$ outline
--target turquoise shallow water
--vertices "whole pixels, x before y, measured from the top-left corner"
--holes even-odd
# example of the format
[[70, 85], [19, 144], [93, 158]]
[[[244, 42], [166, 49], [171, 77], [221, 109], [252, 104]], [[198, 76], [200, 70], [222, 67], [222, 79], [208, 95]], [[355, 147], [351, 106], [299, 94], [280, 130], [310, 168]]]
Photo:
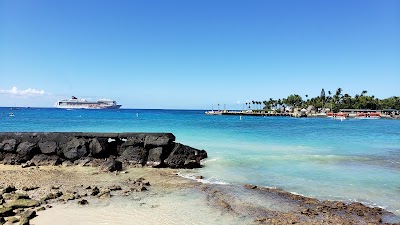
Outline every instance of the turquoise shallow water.
[[102, 132], [172, 132], [177, 137], [177, 141], [198, 148], [207, 150], [209, 157], [204, 163], [204, 167], [198, 170], [188, 171], [184, 175], [188, 176], [198, 174], [205, 176], [207, 181], [235, 184], [248, 183], [265, 186], [282, 188], [288, 191], [319, 198], [349, 201], [358, 201], [371, 205], [380, 206], [400, 216], [400, 120], [350, 120], [340, 121], [322, 118], [304, 118], [299, 119], [280, 117], [243, 117], [241, 121], [238, 116], [206, 116], [203, 111], [171, 110], [145, 110], [123, 109], [117, 111], [111, 110], [74, 110], [34, 108], [14, 110], [15, 117], [8, 116], [9, 108], [0, 108], [0, 131], [79, 131]]

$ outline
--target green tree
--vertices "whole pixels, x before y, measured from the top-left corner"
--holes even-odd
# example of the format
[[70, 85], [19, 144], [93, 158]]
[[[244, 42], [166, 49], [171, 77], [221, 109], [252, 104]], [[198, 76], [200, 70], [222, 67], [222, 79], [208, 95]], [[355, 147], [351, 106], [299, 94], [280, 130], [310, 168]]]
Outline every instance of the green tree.
[[296, 94], [291, 94], [293, 95], [288, 96], [286, 100], [287, 105], [295, 107], [297, 107], [301, 106], [303, 101], [301, 97], [302, 96], [300, 96]]
[[326, 95], [325, 97], [325, 91], [323, 87], [320, 94], [321, 101], [322, 99], [322, 104], [321, 108], [324, 108], [324, 103], [325, 99]]

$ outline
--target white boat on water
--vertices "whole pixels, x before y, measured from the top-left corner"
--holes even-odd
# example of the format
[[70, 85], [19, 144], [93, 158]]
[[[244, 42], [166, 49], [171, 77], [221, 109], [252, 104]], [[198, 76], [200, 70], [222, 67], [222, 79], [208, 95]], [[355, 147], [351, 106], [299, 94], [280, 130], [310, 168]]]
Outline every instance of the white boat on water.
[[378, 113], [359, 113], [353, 118], [358, 119], [380, 119], [381, 117], [382, 116]]
[[347, 113], [328, 113], [325, 115], [329, 118], [343, 121], [343, 120], [347, 119], [348, 115]]
[[85, 99], [79, 99], [74, 96], [71, 97], [73, 98], [66, 100], [61, 100], [56, 102], [54, 106], [54, 107], [58, 108], [71, 109], [118, 109], [122, 106], [121, 105], [117, 105], [116, 101], [109, 99], [100, 99], [96, 101], [89, 101]]

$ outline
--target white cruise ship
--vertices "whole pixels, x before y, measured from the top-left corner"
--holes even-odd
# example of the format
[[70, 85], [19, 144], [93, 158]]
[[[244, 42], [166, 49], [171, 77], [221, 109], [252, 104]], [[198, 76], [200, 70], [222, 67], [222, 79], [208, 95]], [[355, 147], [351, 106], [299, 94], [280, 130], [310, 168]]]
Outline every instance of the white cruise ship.
[[100, 99], [96, 101], [89, 101], [85, 99], [79, 99], [74, 96], [72, 96], [72, 98], [67, 100], [63, 100], [57, 101], [54, 106], [54, 107], [58, 108], [73, 109], [118, 109], [122, 106], [121, 105], [117, 105], [116, 101], [115, 101], [108, 99]]

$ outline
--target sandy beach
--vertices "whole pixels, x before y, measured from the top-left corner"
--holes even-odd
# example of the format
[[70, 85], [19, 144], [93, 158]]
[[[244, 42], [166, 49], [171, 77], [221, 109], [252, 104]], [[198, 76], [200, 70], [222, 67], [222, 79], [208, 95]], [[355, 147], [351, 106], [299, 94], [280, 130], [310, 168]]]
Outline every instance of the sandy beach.
[[[9, 185], [14, 185], [17, 193], [25, 193], [32, 199], [40, 200], [41, 206], [31, 208], [37, 212], [37, 216], [30, 220], [30, 224], [42, 225], [51, 224], [67, 225], [72, 224], [220, 224], [324, 224], [328, 223], [341, 224], [379, 224], [383, 222], [390, 222], [390, 214], [378, 208], [370, 208], [358, 203], [346, 204], [339, 202], [319, 201], [275, 189], [271, 189], [249, 185], [241, 186], [202, 183], [200, 179], [188, 179], [178, 176], [180, 170], [168, 169], [140, 168], [130, 168], [121, 172], [99, 172], [99, 168], [93, 167], [69, 166], [47, 166], [23, 168], [19, 166], [0, 165], [0, 186], [4, 188]], [[50, 193], [63, 193], [52, 199], [45, 199]], [[83, 205], [77, 203], [83, 199], [87, 200], [89, 204]], [[99, 193], [94, 194], [97, 187]], [[6, 221], [11, 217], [5, 217]]]
[[[225, 214], [208, 206], [206, 196], [197, 188], [200, 183], [177, 176], [178, 171], [170, 169], [132, 168], [120, 173], [107, 173], [99, 172], [98, 168], [74, 166], [68, 167], [41, 167], [21, 168], [21, 166], [8, 166], [0, 165], [1, 180], [0, 186], [15, 185], [18, 193], [28, 193], [32, 199], [42, 199], [50, 193], [60, 192], [65, 193], [74, 193], [80, 199], [87, 199], [90, 204], [82, 206], [77, 204], [78, 200], [63, 200], [62, 197], [48, 201], [52, 207], [37, 213], [38, 216], [31, 220], [31, 224], [59, 224], [63, 225], [72, 224], [214, 224], [218, 223], [229, 224], [237, 224], [237, 218], [233, 218], [230, 214]], [[110, 195], [98, 197], [90, 196], [95, 186], [101, 190], [119, 185], [122, 190], [113, 190]], [[135, 188], [134, 181], [143, 179], [144, 183], [150, 182], [145, 186], [147, 190], [139, 191]], [[20, 191], [23, 187], [40, 187], [27, 192]]]

